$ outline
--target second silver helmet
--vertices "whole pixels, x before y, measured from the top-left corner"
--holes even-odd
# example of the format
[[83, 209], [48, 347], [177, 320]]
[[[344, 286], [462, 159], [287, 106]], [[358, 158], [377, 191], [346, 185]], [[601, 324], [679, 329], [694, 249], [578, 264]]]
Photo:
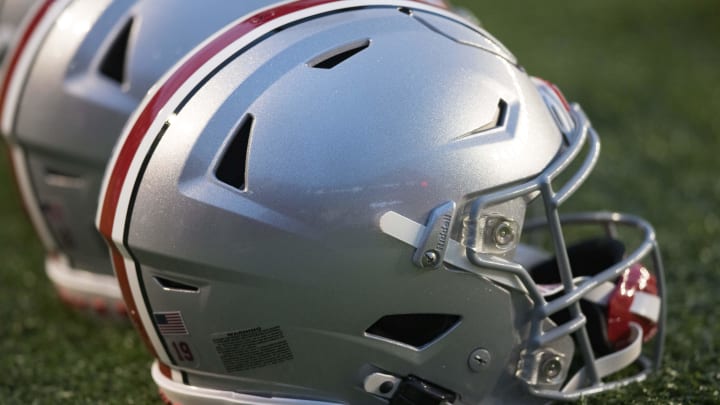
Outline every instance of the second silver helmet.
[[114, 144], [126, 120], [155, 81], [190, 50], [236, 17], [267, 3], [259, 0], [241, 1], [212, 0], [200, 2], [188, 0], [39, 0], [21, 31], [20, 39], [6, 60], [7, 76], [2, 89], [2, 131], [8, 141], [17, 181], [27, 210], [46, 250], [46, 270], [62, 297], [75, 306], [90, 307], [102, 313], [124, 310], [105, 244], [93, 226], [93, 221], [102, 174]]

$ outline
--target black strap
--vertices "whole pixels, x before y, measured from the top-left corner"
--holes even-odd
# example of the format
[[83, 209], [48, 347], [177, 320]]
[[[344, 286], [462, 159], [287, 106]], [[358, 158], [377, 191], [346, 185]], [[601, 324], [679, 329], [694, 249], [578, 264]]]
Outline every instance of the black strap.
[[[625, 250], [623, 243], [617, 240], [609, 238], [597, 238], [583, 241], [568, 247], [568, 254], [574, 277], [583, 276], [593, 276], [610, 267], [622, 260]], [[588, 301], [580, 300], [581, 310], [587, 319], [586, 325], [592, 346], [597, 355], [604, 355], [613, 351], [614, 347], [608, 339], [606, 307]], [[557, 263], [554, 257], [530, 269], [531, 276], [537, 284], [555, 284], [561, 282]], [[562, 310], [550, 317], [556, 324], [562, 324], [570, 320], [569, 310]]]
[[454, 402], [456, 398], [456, 394], [435, 385], [431, 384], [413, 376], [408, 376], [402, 380], [390, 401], [390, 405], [435, 405], [450, 404]]

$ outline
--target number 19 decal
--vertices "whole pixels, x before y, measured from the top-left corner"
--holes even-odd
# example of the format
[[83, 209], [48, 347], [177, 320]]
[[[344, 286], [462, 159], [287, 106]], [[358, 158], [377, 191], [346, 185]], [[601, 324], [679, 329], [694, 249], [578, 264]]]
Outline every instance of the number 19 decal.
[[171, 341], [172, 350], [173, 354], [177, 363], [185, 363], [196, 364], [196, 357], [191, 347], [188, 342], [184, 341]]

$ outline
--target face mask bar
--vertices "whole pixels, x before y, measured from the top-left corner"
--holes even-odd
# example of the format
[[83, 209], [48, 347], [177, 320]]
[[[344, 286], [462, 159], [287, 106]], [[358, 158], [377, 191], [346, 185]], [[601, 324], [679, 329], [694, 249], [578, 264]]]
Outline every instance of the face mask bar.
[[[527, 270], [521, 265], [491, 254], [479, 252], [475, 246], [466, 246], [467, 259], [476, 266], [509, 273], [517, 277], [526, 289], [534, 305], [527, 346], [523, 352], [517, 375], [526, 382], [528, 389], [535, 395], [556, 400], [572, 400], [583, 396], [613, 389], [630, 383], [644, 380], [650, 372], [660, 366], [664, 340], [665, 308], [665, 289], [662, 262], [654, 231], [648, 223], [638, 217], [614, 213], [587, 213], [561, 217], [558, 209], [584, 182], [597, 162], [600, 148], [599, 138], [581, 108], [575, 103], [569, 111], [575, 123], [575, 130], [566, 137], [568, 144], [561, 155], [537, 177], [525, 183], [482, 196], [471, 202], [468, 214], [470, 219], [479, 219], [494, 206], [516, 199], [533, 197], [539, 193], [545, 208], [545, 219], [541, 221], [530, 221], [523, 228], [525, 233], [547, 228], [550, 233], [563, 290], [562, 295], [547, 301]], [[642, 330], [632, 323], [631, 328], [640, 334], [636, 347], [624, 349], [596, 359], [586, 327], [587, 320], [580, 307], [580, 300], [601, 284], [618, 279], [626, 269], [639, 262], [651, 256], [661, 305], [652, 357], [641, 356]], [[623, 260], [591, 277], [574, 279], [563, 231], [563, 227], [573, 227], [580, 225], [596, 225], [603, 228], [607, 236], [615, 237], [619, 228], [631, 229], [642, 234], [642, 240], [636, 249], [625, 256]], [[570, 335], [574, 336], [584, 367], [559, 390], [557, 382], [568, 373], [570, 358], [563, 365], [550, 348], [552, 343]], [[586, 157], [574, 175], [555, 192], [553, 181], [570, 166], [581, 153], [587, 143], [588, 148]], [[633, 376], [610, 382], [601, 379], [633, 363], [639, 364], [640, 370]], [[543, 327], [551, 315], [567, 308], [571, 320], [549, 329]], [[479, 220], [471, 220], [465, 223], [471, 228], [481, 226]], [[471, 234], [482, 234], [476, 229], [470, 229]], [[555, 360], [555, 364], [548, 363], [548, 358]]]

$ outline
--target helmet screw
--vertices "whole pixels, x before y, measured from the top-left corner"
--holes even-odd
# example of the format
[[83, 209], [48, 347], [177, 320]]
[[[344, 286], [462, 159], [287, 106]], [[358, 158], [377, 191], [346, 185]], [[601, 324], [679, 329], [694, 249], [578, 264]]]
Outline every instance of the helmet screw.
[[389, 394], [394, 388], [394, 383], [390, 381], [385, 381], [379, 386], [378, 391], [382, 394]]
[[468, 361], [468, 365], [471, 370], [475, 372], [479, 372], [489, 367], [491, 362], [491, 355], [489, 351], [485, 349], [480, 348], [473, 351], [470, 355]]
[[433, 267], [437, 265], [438, 263], [439, 257], [437, 252], [433, 250], [429, 250], [425, 252], [424, 253], [422, 259], [422, 263], [424, 267]]
[[512, 223], [506, 220], [500, 222], [495, 226], [494, 231], [494, 239], [498, 246], [505, 246], [513, 242], [515, 238], [515, 232]]
[[552, 381], [560, 375], [562, 370], [562, 362], [559, 356], [550, 356], [543, 361], [541, 365], [540, 371], [543, 378], [548, 382]]

